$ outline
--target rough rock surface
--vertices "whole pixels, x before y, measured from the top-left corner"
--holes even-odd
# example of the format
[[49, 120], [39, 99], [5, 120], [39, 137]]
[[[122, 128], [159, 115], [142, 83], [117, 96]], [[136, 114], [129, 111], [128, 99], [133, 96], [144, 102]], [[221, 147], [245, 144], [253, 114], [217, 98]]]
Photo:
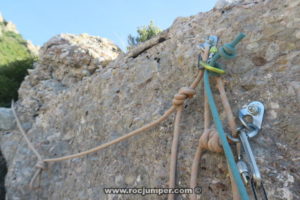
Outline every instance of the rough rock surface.
[[19, 90], [19, 98], [22, 103], [22, 112], [27, 112], [25, 121], [31, 121], [33, 115], [34, 115], [47, 110], [52, 107], [53, 100], [61, 93], [70, 89], [70, 87], [74, 87], [77, 83], [90, 76], [97, 70], [100, 70], [105, 67], [108, 63], [119, 55], [120, 49], [108, 40], [107, 39], [94, 36], [89, 36], [86, 34], [77, 35], [65, 34], [61, 34], [50, 39], [40, 50], [39, 62], [35, 63], [35, 66], [33, 70], [29, 70], [29, 76], [26, 77]]
[[14, 128], [15, 126], [15, 122], [13, 114], [11, 110], [12, 109], [6, 108], [0, 108], [0, 130], [9, 130]]
[[[112, 140], [161, 116], [167, 108], [171, 106], [171, 100], [180, 87], [189, 85], [196, 73], [197, 47], [208, 35], [215, 34], [221, 38], [221, 43], [230, 42], [239, 31], [248, 35], [237, 48], [239, 53], [237, 59], [222, 62], [226, 70], [227, 90], [229, 98], [235, 112], [243, 105], [255, 100], [263, 102], [266, 108], [263, 130], [251, 142], [264, 179], [264, 184], [270, 199], [277, 200], [286, 200], [299, 199], [300, 192], [299, 175], [300, 89], [300, 2], [296, 0], [274, 1], [259, 1], [254, 4], [238, 4], [231, 8], [214, 10], [189, 17], [176, 19], [172, 26], [161, 35], [125, 55], [121, 55], [105, 67], [98, 64], [97, 55], [91, 59], [94, 67], [90, 70], [88, 62], [80, 51], [65, 54], [64, 49], [73, 46], [66, 39], [66, 44], [59, 45], [63, 40], [54, 38], [42, 48], [41, 61], [25, 81], [20, 91], [21, 99], [18, 103], [17, 109], [23, 122], [31, 122], [33, 126], [28, 128], [28, 135], [44, 158], [60, 156], [82, 151]], [[36, 159], [17, 130], [1, 135], [1, 147], [9, 168], [6, 180], [7, 200], [62, 199], [166, 199], [166, 196], [149, 195], [142, 197], [138, 195], [105, 195], [102, 189], [106, 187], [167, 187], [170, 149], [172, 139], [173, 116], [159, 126], [138, 136], [82, 158], [50, 164], [41, 176], [40, 189], [32, 191], [28, 189], [28, 184], [32, 176]], [[188, 187], [192, 160], [203, 128], [202, 90], [199, 86], [196, 97], [186, 102], [181, 128], [178, 162], [177, 187]], [[200, 199], [231, 199], [231, 189], [224, 154], [206, 153], [202, 160], [198, 183], [203, 191]], [[86, 52], [91, 48], [80, 43], [77, 47]], [[82, 78], [84, 69], [92, 73], [97, 68], [93, 75]], [[176, 199], [187, 199], [187, 195], [179, 195]], [[217, 101], [223, 119], [224, 114], [218, 99]]]

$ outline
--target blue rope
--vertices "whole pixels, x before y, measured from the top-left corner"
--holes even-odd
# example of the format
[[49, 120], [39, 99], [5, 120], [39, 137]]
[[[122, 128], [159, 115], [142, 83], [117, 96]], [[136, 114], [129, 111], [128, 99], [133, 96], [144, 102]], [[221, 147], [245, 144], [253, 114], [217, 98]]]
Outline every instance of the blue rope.
[[204, 75], [204, 82], [205, 92], [208, 98], [209, 105], [210, 107], [214, 122], [216, 126], [219, 136], [221, 140], [225, 155], [229, 164], [230, 169], [233, 175], [234, 180], [237, 185], [239, 193], [240, 196], [242, 200], [249, 200], [249, 197], [245, 187], [240, 176], [238, 169], [235, 162], [233, 154], [229, 145], [223, 129], [222, 123], [219, 116], [218, 112], [212, 93], [210, 86], [209, 79], [209, 74], [207, 70], [205, 70]]

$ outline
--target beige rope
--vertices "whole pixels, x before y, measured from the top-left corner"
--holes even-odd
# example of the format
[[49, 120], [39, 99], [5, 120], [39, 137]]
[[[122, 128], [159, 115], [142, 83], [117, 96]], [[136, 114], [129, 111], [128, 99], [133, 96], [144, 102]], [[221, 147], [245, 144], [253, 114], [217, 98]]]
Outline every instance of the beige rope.
[[233, 137], [237, 137], [237, 127], [235, 122], [235, 118], [234, 116], [230, 105], [224, 88], [224, 83], [221, 77], [216, 77], [217, 87], [219, 91], [221, 100], [226, 114], [226, 116], [228, 120], [228, 124]]
[[[219, 142], [219, 138], [217, 133], [215, 129], [209, 129], [210, 121], [210, 114], [208, 100], [206, 95], [204, 95], [204, 130], [199, 140], [199, 144], [198, 144], [192, 165], [191, 174], [190, 187], [194, 189], [197, 185], [198, 170], [200, 160], [204, 151], [205, 150], [209, 150], [215, 152], [223, 152]], [[223, 80], [219, 77], [217, 77], [217, 87], [219, 91], [221, 100], [228, 120], [229, 126], [233, 136], [235, 137], [237, 136], [235, 120], [224, 88]], [[233, 198], [235, 200], [240, 200], [237, 187], [233, 179], [231, 172], [229, 172], [231, 181]], [[206, 47], [201, 54], [202, 60], [206, 63], [209, 53], [209, 47]], [[190, 195], [190, 200], [197, 200], [197, 197], [195, 193]], [[237, 147], [238, 151], [240, 149], [240, 145], [238, 143]]]
[[[204, 131], [199, 140], [199, 144], [192, 164], [191, 176], [190, 187], [194, 189], [197, 185], [198, 169], [200, 160], [204, 151], [205, 150], [209, 150], [215, 152], [221, 152], [222, 150], [219, 142], [219, 138], [215, 131], [216, 130], [212, 131], [209, 129], [209, 121], [210, 117], [208, 101], [207, 102], [207, 97], [205, 94], [204, 107]], [[235, 133], [236, 135], [236, 126], [230, 105], [228, 101], [224, 87], [223, 81], [219, 78], [217, 78], [218, 87], [225, 112], [228, 119], [229, 126], [234, 136]], [[233, 199], [235, 200], [239, 200], [240, 198], [239, 196], [237, 187], [233, 179], [231, 172], [229, 171], [231, 180]], [[196, 194], [191, 194], [190, 197], [191, 200], [196, 200], [197, 198]]]
[[[200, 81], [203, 76], [203, 72], [200, 70], [195, 79], [189, 88], [185, 87], [180, 89], [178, 94], [175, 95], [173, 101], [173, 105], [158, 119], [148, 124], [125, 135], [114, 140], [98, 146], [89, 150], [74, 154], [66, 156], [56, 158], [42, 159], [42, 157], [35, 148], [27, 136], [24, 130], [16, 113], [15, 108], [14, 101], [11, 105], [14, 116], [17, 122], [17, 125], [21, 133], [29, 147], [34, 153], [38, 159], [36, 166], [37, 169], [32, 178], [29, 185], [31, 189], [34, 189], [33, 185], [36, 179], [41, 173], [45, 166], [47, 162], [55, 162], [81, 157], [88, 154], [98, 151], [107, 147], [125, 140], [144, 131], [148, 130], [153, 127], [157, 125], [163, 121], [171, 114], [177, 109], [177, 113], [181, 112], [184, 101], [187, 98], [192, 98], [195, 93], [194, 88], [198, 85]], [[176, 119], [175, 124], [176, 129], [174, 129], [174, 135], [178, 134], [179, 129], [178, 124], [180, 123]], [[170, 156], [174, 158], [174, 155]], [[181, 118], [177, 116], [176, 118]], [[174, 150], [171, 151], [174, 152]], [[176, 159], [176, 154], [175, 157]], [[176, 161], [175, 164], [176, 166]]]
[[[204, 150], [209, 150], [215, 152], [221, 152], [220, 147], [218, 135], [214, 134], [217, 132], [209, 130], [209, 120], [210, 118], [209, 107], [206, 95], [205, 94], [204, 109], [204, 131], [199, 140], [199, 144], [192, 164], [191, 176], [190, 187], [195, 188], [197, 184], [197, 179], [199, 163], [202, 156]], [[234, 116], [225, 91], [224, 86], [223, 80], [219, 77], [217, 77], [217, 87], [219, 91], [221, 100], [228, 120], [229, 127], [231, 131], [233, 136], [236, 136], [237, 132], [236, 131], [236, 125]], [[229, 170], [230, 176], [232, 189], [233, 199], [238, 200], [240, 199], [237, 187], [233, 179], [231, 172]], [[191, 200], [196, 200], [197, 198], [196, 194], [191, 194], [190, 197]]]
[[[190, 188], [195, 188], [197, 185], [198, 170], [199, 164], [201, 158], [203, 153], [202, 140], [200, 142], [201, 136], [199, 140], [199, 143], [192, 163], [191, 176], [190, 184]], [[207, 96], [205, 94], [204, 101], [204, 130], [202, 135], [208, 135], [204, 132], [208, 132], [210, 115], [209, 111], [208, 104]], [[190, 199], [192, 200], [196, 200], [197, 198], [195, 193], [194, 193], [190, 195]], [[206, 137], [205, 140], [206, 141], [207, 141]], [[205, 137], [207, 136], [202, 136]]]
[[45, 162], [43, 161], [42, 157], [38, 152], [30, 141], [25, 132], [17, 115], [15, 109], [14, 101], [12, 101], [11, 106], [13, 114], [17, 123], [17, 125], [20, 131], [29, 147], [34, 153], [38, 159], [38, 160], [35, 166], [37, 169], [32, 178], [29, 185], [30, 189], [33, 189], [34, 187], [33, 185], [35, 180], [40, 174], [42, 171], [42, 170], [46, 168], [45, 166]]
[[42, 171], [46, 168], [45, 166], [45, 162], [43, 161], [38, 161], [36, 165], [35, 166], [37, 169], [34, 174], [29, 184], [29, 188], [32, 189], [36, 189], [39, 187], [34, 187], [34, 183], [37, 178], [41, 176], [38, 175], [41, 175]]
[[66, 156], [56, 158], [46, 159], [43, 160], [32, 144], [29, 140], [19, 121], [19, 119], [15, 111], [14, 105], [12, 102], [12, 108], [18, 127], [20, 130], [27, 143], [31, 150], [35, 153], [38, 158], [37, 164], [36, 165], [37, 171], [35, 172], [29, 185], [31, 189], [34, 189], [33, 185], [36, 179], [43, 169], [45, 169], [45, 163], [48, 162], [56, 162], [70, 159], [75, 158], [81, 157], [88, 154], [98, 151], [112, 145], [125, 140], [131, 137], [149, 129], [155, 126], [166, 119], [176, 108], [177, 107], [173, 106], [168, 110], [158, 119], [138, 129], [133, 131], [128, 134], [118, 138], [114, 140], [83, 152], [78, 153]]
[[42, 157], [41, 156], [30, 141], [26, 135], [26, 134], [22, 126], [21, 127], [21, 123], [18, 117], [17, 116], [14, 106], [14, 101], [12, 100], [11, 106], [13, 114], [16, 120], [17, 124], [18, 128], [19, 126], [20, 131], [23, 136], [29, 147], [37, 157], [39, 159], [37, 160], [42, 160]]
[[168, 116], [174, 112], [176, 108], [173, 105], [170, 109], [165, 112], [163, 116], [162, 116], [158, 119], [146, 125], [127, 134], [116, 139], [86, 151], [70, 155], [57, 158], [45, 159], [44, 162], [54, 162], [66, 160], [74, 158], [82, 157], [82, 156], [98, 151], [107, 147], [125, 140], [144, 131], [148, 130], [153, 127], [165, 120]]
[[[216, 79], [217, 83], [217, 87], [219, 91], [221, 100], [226, 114], [229, 126], [231, 132], [233, 137], [237, 137], [237, 126], [235, 122], [235, 118], [232, 111], [230, 104], [225, 91], [224, 82], [221, 77], [217, 77]], [[235, 200], [239, 200], [240, 198], [237, 186], [233, 178], [231, 171], [229, 170], [231, 182], [233, 198]], [[239, 144], [238, 142], [236, 145], [237, 152], [240, 152], [241, 146], [240, 142]]]
[[[178, 147], [179, 131], [179, 125], [182, 112], [183, 108], [183, 106], [179, 106], [179, 107], [177, 110], [176, 116], [175, 118], [174, 131], [172, 145], [171, 150], [169, 174], [169, 188], [175, 188], [176, 176], [176, 167], [177, 151]], [[173, 195], [175, 194], [168, 194], [168, 200], [173, 200], [175, 196]]]
[[[175, 95], [173, 101], [172, 101], [174, 106], [177, 106], [177, 111], [175, 119], [174, 128], [173, 138], [171, 152], [170, 161], [169, 182], [168, 184], [169, 188], [175, 188], [176, 176], [176, 162], [178, 145], [179, 133], [179, 126], [181, 115], [183, 108], [183, 104], [185, 99], [188, 98], [192, 98], [195, 93], [195, 90], [194, 90], [201, 80], [203, 76], [203, 72], [201, 69], [196, 79], [194, 81], [189, 88], [185, 87], [180, 89], [178, 94]], [[175, 194], [168, 194], [168, 200], [173, 200], [175, 196], [173, 195]]]
[[[200, 160], [205, 150], [209, 150], [215, 152], [222, 152], [222, 148], [219, 143], [219, 138], [217, 133], [215, 129], [209, 129], [210, 123], [210, 114], [208, 100], [206, 94], [204, 97], [204, 130], [199, 140], [199, 143], [193, 160], [191, 172], [190, 188], [195, 188], [197, 185], [197, 181], [199, 165]], [[190, 199], [193, 200], [197, 200], [197, 197], [195, 193], [194, 193], [190, 195]]]
[[[170, 162], [169, 181], [169, 188], [175, 188], [176, 176], [176, 162], [178, 145], [179, 135], [179, 130], [181, 114], [182, 114], [184, 100], [187, 98], [192, 98], [195, 93], [195, 89], [191, 88], [184, 87], [179, 90], [179, 93], [175, 95], [173, 101], [172, 101], [174, 106], [177, 106], [177, 111], [175, 119], [174, 128], [174, 132], [172, 144]], [[173, 200], [174, 198], [174, 194], [168, 194], [168, 200]]]
[[[199, 142], [192, 164], [191, 175], [190, 186], [191, 188], [195, 188], [197, 184], [197, 179], [199, 163], [203, 153], [205, 149], [208, 149], [208, 141], [209, 137], [210, 115], [209, 106], [207, 97], [204, 93], [204, 130], [199, 140]], [[206, 46], [206, 47], [202, 53], [201, 51], [201, 56], [203, 61], [206, 62], [208, 58], [209, 54], [209, 46]], [[190, 196], [190, 199], [192, 200], [196, 200], [197, 198], [196, 194], [194, 193], [193, 192]]]
[[[197, 182], [198, 172], [200, 160], [202, 156], [204, 151], [207, 150], [214, 152], [222, 152], [223, 150], [221, 146], [219, 141], [219, 137], [215, 129], [209, 129], [209, 124], [210, 118], [209, 107], [207, 97], [205, 94], [204, 107], [204, 130], [199, 140], [199, 142], [194, 158], [192, 165], [191, 174], [190, 186], [191, 188], [195, 188], [197, 186]], [[229, 171], [231, 180], [233, 199], [236, 200], [240, 200], [237, 187], [233, 179], [231, 172]], [[197, 197], [195, 193], [194, 193], [190, 195], [190, 199], [193, 200], [197, 200]]]

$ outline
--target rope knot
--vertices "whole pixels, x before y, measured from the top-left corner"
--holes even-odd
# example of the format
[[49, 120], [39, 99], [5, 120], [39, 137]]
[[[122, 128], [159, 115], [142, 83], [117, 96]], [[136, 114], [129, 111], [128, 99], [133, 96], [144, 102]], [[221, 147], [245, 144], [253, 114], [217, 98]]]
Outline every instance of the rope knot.
[[38, 160], [35, 166], [37, 168], [42, 170], [46, 169], [46, 164], [43, 160], [39, 160], [39, 162]]
[[173, 105], [177, 107], [181, 106], [187, 98], [191, 98], [196, 94], [195, 89], [188, 87], [182, 87], [174, 97], [172, 101]]
[[37, 168], [29, 184], [29, 188], [32, 189], [36, 189], [39, 187], [34, 187], [34, 184], [37, 178], [41, 175], [42, 171], [46, 169], [46, 162], [45, 162], [42, 160], [38, 160], [35, 166]]
[[203, 149], [206, 149], [213, 152], [217, 152], [218, 153], [223, 151], [223, 149], [221, 145], [220, 145], [218, 133], [217, 133], [216, 129], [212, 128], [210, 129], [206, 129], [202, 135], [201, 134], [200, 140], [200, 144]]

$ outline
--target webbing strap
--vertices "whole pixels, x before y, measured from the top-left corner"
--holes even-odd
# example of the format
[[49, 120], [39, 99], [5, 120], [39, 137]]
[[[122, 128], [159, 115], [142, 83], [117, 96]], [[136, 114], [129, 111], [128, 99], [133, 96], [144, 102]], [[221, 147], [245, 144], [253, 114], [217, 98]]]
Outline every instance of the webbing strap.
[[228, 163], [234, 179], [236, 184], [238, 188], [239, 194], [242, 200], [249, 200], [249, 197], [245, 187], [240, 176], [238, 169], [236, 165], [234, 157], [226, 137], [224, 131], [221, 120], [219, 116], [218, 112], [213, 96], [210, 86], [209, 79], [209, 74], [207, 70], [205, 70], [204, 75], [204, 86], [206, 95], [207, 95], [210, 108], [216, 128], [218, 132], [225, 154]]
[[223, 74], [226, 72], [224, 70], [216, 67], [214, 67], [202, 61], [200, 61], [200, 64], [207, 70], [214, 72], [218, 74]]

